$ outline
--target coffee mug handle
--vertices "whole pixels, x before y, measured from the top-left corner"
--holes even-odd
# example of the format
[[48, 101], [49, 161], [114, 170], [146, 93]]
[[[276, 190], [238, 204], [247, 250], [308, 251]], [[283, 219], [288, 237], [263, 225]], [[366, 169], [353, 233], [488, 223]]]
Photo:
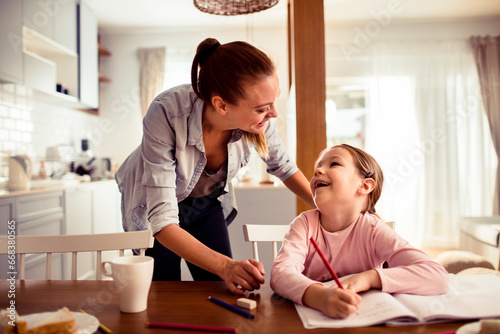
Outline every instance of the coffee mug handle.
[[[111, 266], [111, 262], [109, 261], [105, 261], [101, 263], [102, 273], [103, 275], [108, 277], [112, 277]], [[109, 264], [110, 268], [110, 271], [107, 270], [106, 264]]]

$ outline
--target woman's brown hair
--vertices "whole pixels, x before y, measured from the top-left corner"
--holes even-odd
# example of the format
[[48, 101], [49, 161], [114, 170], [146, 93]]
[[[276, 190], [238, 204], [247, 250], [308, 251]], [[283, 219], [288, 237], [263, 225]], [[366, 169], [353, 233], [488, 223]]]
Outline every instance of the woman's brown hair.
[[372, 178], [375, 182], [375, 187], [369, 195], [368, 200], [368, 205], [367, 212], [374, 214], [376, 214], [375, 209], [375, 205], [379, 199], [381, 195], [383, 186], [384, 178], [382, 170], [377, 162], [371, 155], [364, 151], [360, 149], [347, 144], [341, 144], [334, 146], [347, 150], [352, 156], [357, 169], [360, 175], [365, 178]]
[[[221, 45], [215, 38], [207, 38], [198, 45], [197, 51], [192, 64], [191, 75], [192, 86], [194, 91], [205, 103], [210, 104], [212, 97], [219, 96], [225, 101], [236, 106], [240, 100], [246, 98], [245, 94], [244, 85], [260, 80], [264, 77], [273, 75], [275, 71], [275, 65], [266, 54], [248, 43], [240, 41], [231, 42]], [[244, 132], [245, 139], [256, 147], [258, 152], [261, 157], [268, 157], [268, 152], [267, 142], [264, 133], [259, 134], [255, 134]]]

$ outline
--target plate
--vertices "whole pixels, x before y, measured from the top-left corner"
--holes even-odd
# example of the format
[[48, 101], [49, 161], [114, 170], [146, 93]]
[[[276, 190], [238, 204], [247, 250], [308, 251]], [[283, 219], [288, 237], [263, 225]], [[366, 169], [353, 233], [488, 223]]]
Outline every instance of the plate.
[[475, 322], [467, 324], [462, 326], [457, 329], [456, 334], [476, 334], [479, 332], [480, 328], [480, 322], [478, 321], [479, 322]]
[[[77, 312], [70, 312], [74, 315], [76, 325], [78, 329], [76, 334], [90, 334], [95, 332], [99, 326], [99, 322], [97, 318], [89, 314]], [[54, 312], [44, 312], [42, 313], [38, 313], [22, 316], [28, 323], [33, 322], [37, 322], [42, 320]]]

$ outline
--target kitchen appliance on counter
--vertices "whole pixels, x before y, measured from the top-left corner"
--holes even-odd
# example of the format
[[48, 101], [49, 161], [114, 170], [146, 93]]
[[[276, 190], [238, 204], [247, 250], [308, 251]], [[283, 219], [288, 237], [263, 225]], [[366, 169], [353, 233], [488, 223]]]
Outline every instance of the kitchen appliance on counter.
[[92, 174], [92, 178], [96, 179], [100, 179], [104, 178], [106, 179], [110, 179], [114, 178], [114, 176], [111, 169], [112, 169], [112, 163], [110, 158], [97, 158], [96, 161], [96, 168], [93, 172]]
[[56, 145], [58, 146], [47, 147], [45, 160], [51, 167], [52, 172], [50, 176], [51, 179], [62, 179], [67, 178], [72, 176], [72, 166], [75, 160], [76, 155], [74, 147], [67, 145]]
[[108, 158], [100, 158], [96, 157], [92, 151], [89, 146], [89, 142], [86, 138], [81, 141], [81, 148], [82, 150], [78, 157], [76, 157], [73, 170], [77, 174], [82, 176], [85, 175], [89, 175], [92, 180], [99, 180], [103, 178], [113, 178], [111, 171], [111, 160]]
[[25, 155], [18, 155], [9, 157], [9, 174], [8, 189], [12, 191], [21, 190], [26, 190], [30, 189], [30, 181], [33, 168], [33, 164], [31, 159]]
[[93, 180], [105, 178], [113, 178], [111, 170], [111, 160], [108, 158], [99, 158], [93, 157], [91, 158], [78, 158], [75, 162], [75, 172], [79, 175], [90, 175]]
[[95, 163], [95, 157], [93, 151], [89, 147], [89, 142], [86, 138], [81, 141], [81, 153], [76, 157], [73, 170], [80, 176], [85, 175], [91, 175], [96, 168]]

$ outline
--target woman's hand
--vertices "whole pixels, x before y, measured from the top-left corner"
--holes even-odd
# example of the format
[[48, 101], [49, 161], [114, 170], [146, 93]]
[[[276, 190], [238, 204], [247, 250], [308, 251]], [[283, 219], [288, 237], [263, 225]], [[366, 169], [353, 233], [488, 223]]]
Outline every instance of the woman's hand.
[[325, 287], [319, 284], [312, 284], [305, 292], [303, 298], [303, 303], [311, 307], [319, 310], [326, 315], [332, 318], [346, 318], [351, 314], [357, 311], [359, 302], [361, 301], [361, 297], [354, 292], [348, 289], [344, 290], [337, 287]]
[[246, 291], [252, 291], [261, 287], [259, 286], [265, 282], [263, 275], [265, 275], [263, 264], [253, 259], [238, 261], [231, 260], [226, 263], [223, 269], [221, 277], [225, 282], [230, 291], [235, 294], [242, 294]]
[[342, 284], [344, 288], [352, 291], [356, 293], [363, 292], [361, 291], [366, 291], [373, 288], [376, 289], [381, 289], [381, 282], [380, 277], [377, 271], [372, 269], [361, 273], [357, 274], [351, 276], [346, 279], [342, 280]]

